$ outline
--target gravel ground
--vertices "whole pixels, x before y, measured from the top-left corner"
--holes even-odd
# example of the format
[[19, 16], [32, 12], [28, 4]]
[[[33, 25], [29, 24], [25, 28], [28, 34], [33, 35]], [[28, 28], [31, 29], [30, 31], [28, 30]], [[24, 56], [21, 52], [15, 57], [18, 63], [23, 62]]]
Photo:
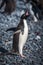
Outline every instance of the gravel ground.
[[[25, 58], [19, 57], [21, 56], [17, 54], [11, 55], [0, 55], [0, 65], [43, 65], [43, 20], [39, 20], [38, 22], [34, 22], [32, 19], [32, 16], [30, 15], [27, 21], [29, 29], [29, 31], [28, 38], [23, 50], [23, 54], [27, 57]], [[20, 0], [17, 0], [16, 4], [17, 6], [16, 5], [16, 10], [10, 15], [9, 16], [5, 14], [1, 14], [0, 12], [0, 46], [4, 47], [5, 49], [10, 50], [12, 49], [12, 44], [13, 32], [6, 32], [6, 31], [8, 28], [17, 26], [20, 20], [21, 12], [22, 10], [26, 10], [27, 7], [29, 10], [29, 5], [31, 4], [27, 3], [29, 4], [24, 4], [24, 2]], [[7, 43], [5, 42], [8, 41]]]

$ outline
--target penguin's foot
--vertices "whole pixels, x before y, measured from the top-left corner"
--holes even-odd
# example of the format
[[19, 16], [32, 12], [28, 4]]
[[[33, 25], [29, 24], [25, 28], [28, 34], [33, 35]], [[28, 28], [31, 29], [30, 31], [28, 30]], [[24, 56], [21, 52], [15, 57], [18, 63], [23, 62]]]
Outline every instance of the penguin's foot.
[[23, 54], [19, 56], [21, 56], [21, 57], [25, 58], [27, 56], [24, 56]]

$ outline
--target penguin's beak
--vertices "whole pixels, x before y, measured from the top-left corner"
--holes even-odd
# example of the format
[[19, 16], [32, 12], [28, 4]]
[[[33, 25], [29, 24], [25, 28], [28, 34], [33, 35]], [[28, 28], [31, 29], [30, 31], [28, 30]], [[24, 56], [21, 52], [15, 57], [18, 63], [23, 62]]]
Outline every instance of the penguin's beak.
[[29, 12], [27, 10], [26, 12], [26, 16], [29, 16]]

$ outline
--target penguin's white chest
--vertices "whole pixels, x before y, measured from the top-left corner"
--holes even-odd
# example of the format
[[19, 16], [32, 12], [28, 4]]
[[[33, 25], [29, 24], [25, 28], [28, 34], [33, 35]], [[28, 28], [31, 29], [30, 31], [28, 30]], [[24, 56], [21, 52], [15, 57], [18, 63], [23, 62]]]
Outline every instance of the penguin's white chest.
[[25, 44], [26, 41], [28, 36], [28, 29], [27, 31], [25, 27], [24, 32], [24, 34], [21, 33], [23, 32], [20, 33], [19, 40], [19, 44]]
[[19, 43], [25, 44], [26, 41], [28, 36], [28, 26], [26, 20], [24, 20], [24, 31], [23, 35], [21, 31], [19, 38]]
[[18, 52], [21, 52], [20, 55], [21, 53], [22, 55], [21, 49], [22, 50], [24, 45], [26, 42], [28, 35], [28, 26], [26, 20], [24, 20], [24, 31], [23, 35], [21, 31], [20, 33], [19, 40], [19, 49], [20, 51]]

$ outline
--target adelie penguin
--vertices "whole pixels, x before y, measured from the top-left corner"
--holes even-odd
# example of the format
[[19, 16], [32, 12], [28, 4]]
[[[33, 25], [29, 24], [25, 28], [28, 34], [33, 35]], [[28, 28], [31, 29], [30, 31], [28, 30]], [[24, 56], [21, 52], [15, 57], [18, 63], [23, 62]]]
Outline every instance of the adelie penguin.
[[16, 7], [16, 3], [15, 0], [3, 0], [0, 6], [0, 9], [5, 5], [4, 11], [2, 12], [0, 12], [1, 13], [5, 13], [10, 14], [12, 14], [10, 13], [14, 11]]
[[19, 53], [22, 57], [26, 57], [23, 55], [23, 48], [26, 42], [28, 35], [28, 28], [27, 19], [29, 15], [29, 12], [27, 11], [24, 13], [23, 13], [20, 19], [20, 22], [16, 28], [10, 28], [6, 30], [9, 31], [14, 31], [13, 39], [13, 43], [12, 47], [13, 45], [13, 49], [15, 52], [19, 52]]
[[31, 16], [32, 14], [32, 18], [34, 22], [39, 22], [37, 21], [42, 19], [42, 12], [41, 8], [42, 10], [41, 5], [41, 0], [24, 0], [26, 4], [30, 3], [29, 9], [30, 11]]

